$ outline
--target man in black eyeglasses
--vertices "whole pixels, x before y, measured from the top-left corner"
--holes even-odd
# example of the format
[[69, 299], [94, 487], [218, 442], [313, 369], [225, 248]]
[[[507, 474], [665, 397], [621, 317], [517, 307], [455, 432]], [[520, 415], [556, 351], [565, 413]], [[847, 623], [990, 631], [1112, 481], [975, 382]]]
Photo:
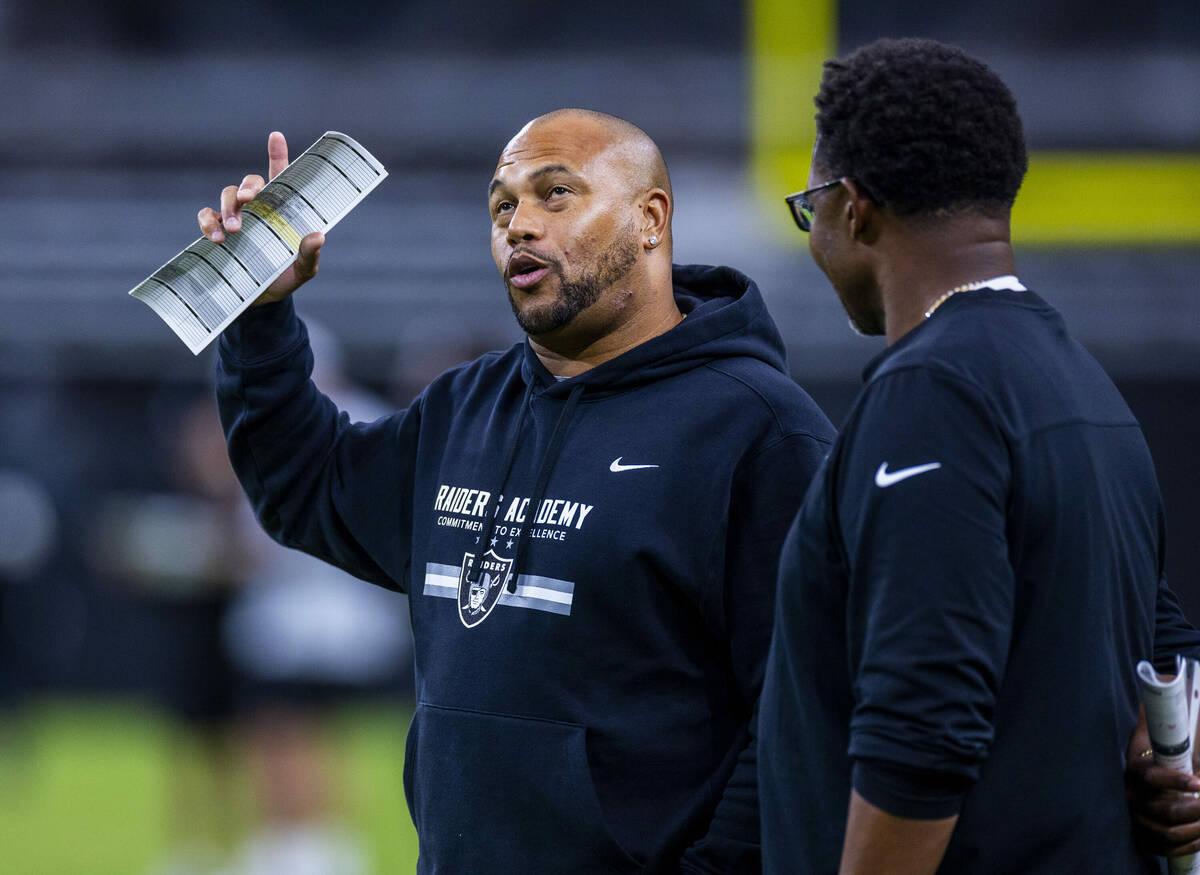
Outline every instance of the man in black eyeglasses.
[[[1162, 509], [1150, 455], [1135, 418], [1098, 364], [1068, 336], [1059, 313], [1017, 279], [1009, 233], [1010, 211], [1027, 167], [1022, 127], [1010, 92], [992, 71], [956, 48], [925, 40], [883, 40], [827, 64], [816, 103], [818, 135], [808, 190], [788, 198], [794, 216], [857, 329], [887, 338], [825, 467], [810, 490], [781, 556], [775, 634], [759, 709], [759, 776], [765, 870], [771, 872], [914, 873], [1151, 872], [1157, 864], [1137, 847], [1123, 781], [1127, 747], [1139, 755], [1146, 743], [1132, 740], [1140, 709], [1134, 666], [1143, 657], [1172, 670], [1175, 654], [1200, 655], [1200, 641], [1163, 579]], [[1180, 789], [1200, 786], [1173, 772]]]

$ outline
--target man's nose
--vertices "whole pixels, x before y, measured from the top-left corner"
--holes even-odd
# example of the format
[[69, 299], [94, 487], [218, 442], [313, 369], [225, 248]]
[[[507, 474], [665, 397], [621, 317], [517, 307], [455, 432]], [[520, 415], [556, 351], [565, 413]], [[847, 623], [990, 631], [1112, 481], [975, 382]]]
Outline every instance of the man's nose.
[[513, 242], [534, 240], [542, 238], [544, 231], [543, 225], [536, 215], [534, 206], [525, 201], [520, 201], [514, 210], [508, 225], [508, 239]]

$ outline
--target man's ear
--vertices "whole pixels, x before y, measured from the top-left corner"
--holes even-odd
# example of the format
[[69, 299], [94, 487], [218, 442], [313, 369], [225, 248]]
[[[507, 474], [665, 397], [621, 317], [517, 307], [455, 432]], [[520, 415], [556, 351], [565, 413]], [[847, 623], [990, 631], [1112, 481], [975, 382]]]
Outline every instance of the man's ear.
[[852, 179], [848, 177], [843, 180], [843, 185], [847, 193], [843, 216], [847, 222], [852, 239], [867, 245], [872, 245], [876, 240], [879, 229], [879, 205], [866, 195], [865, 190]]
[[[670, 225], [671, 201], [666, 191], [660, 188], [651, 188], [641, 198], [642, 226], [642, 237], [644, 246], [651, 249], [658, 245], [667, 238]], [[652, 238], [655, 242], [649, 243]]]

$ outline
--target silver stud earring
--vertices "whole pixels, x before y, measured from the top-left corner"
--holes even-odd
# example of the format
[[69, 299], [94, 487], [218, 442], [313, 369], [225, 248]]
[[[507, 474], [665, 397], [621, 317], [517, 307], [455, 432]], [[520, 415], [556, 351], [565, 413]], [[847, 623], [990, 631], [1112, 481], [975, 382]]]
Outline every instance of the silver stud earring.
[[658, 238], [655, 236], [651, 236], [648, 242], [651, 247], [656, 247], [658, 244]]

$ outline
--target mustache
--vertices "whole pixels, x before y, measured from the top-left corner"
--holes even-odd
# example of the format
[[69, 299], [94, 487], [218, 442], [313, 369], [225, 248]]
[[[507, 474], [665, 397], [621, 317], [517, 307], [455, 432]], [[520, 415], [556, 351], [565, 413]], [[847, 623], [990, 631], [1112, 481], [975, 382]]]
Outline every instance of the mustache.
[[512, 278], [514, 271], [514, 263], [518, 270], [523, 270], [531, 266], [540, 267], [547, 267], [561, 271], [561, 267], [557, 259], [550, 256], [544, 255], [531, 248], [516, 248], [510, 255], [504, 266], [503, 275], [506, 281]]

